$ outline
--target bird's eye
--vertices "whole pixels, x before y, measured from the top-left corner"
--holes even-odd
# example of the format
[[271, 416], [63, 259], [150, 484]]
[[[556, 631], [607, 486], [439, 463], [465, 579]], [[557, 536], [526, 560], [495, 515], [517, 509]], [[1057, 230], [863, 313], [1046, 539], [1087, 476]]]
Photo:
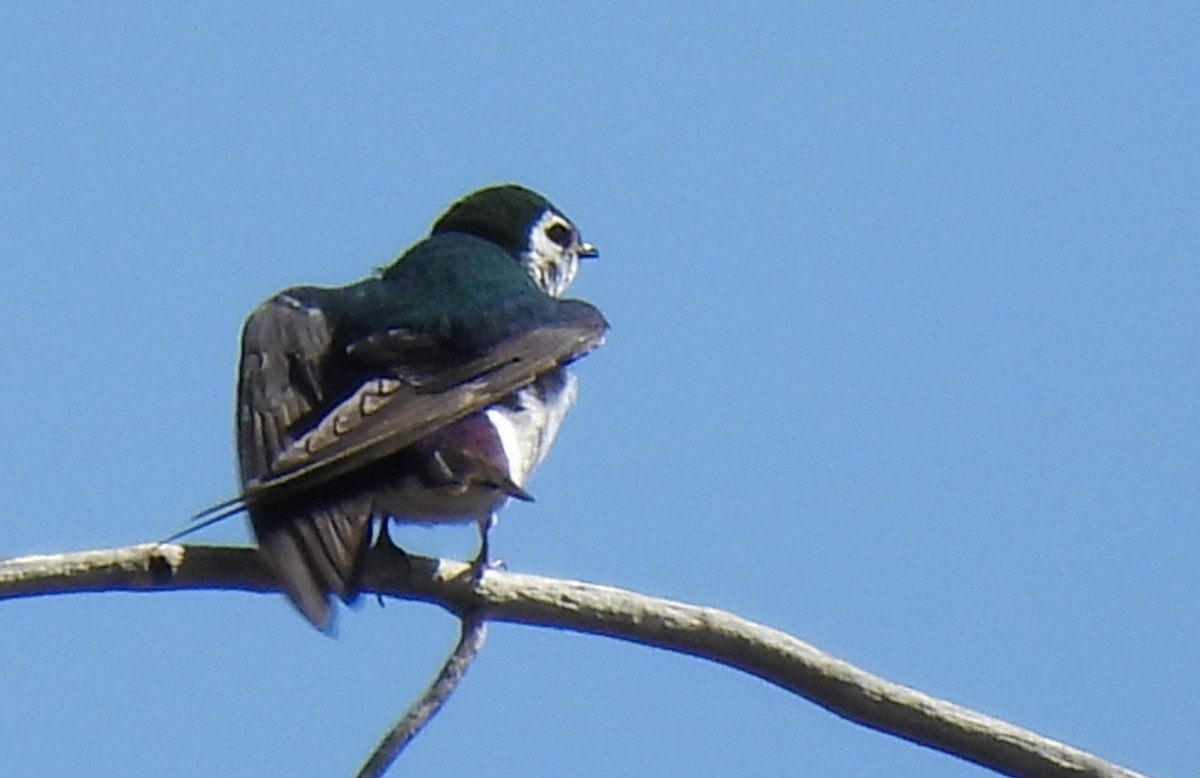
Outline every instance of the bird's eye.
[[572, 232], [567, 226], [561, 223], [556, 223], [545, 229], [545, 234], [549, 240], [564, 248], [568, 247], [572, 241]]

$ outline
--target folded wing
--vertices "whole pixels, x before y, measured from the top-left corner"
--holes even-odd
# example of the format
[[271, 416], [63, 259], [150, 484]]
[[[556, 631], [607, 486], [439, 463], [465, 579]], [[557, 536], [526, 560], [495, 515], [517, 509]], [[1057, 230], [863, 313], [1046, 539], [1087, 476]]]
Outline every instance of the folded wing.
[[243, 489], [240, 504], [248, 510], [260, 547], [289, 597], [313, 624], [324, 631], [332, 626], [331, 594], [349, 602], [356, 596], [362, 560], [369, 543], [372, 517], [369, 489], [373, 479], [386, 478], [387, 458], [447, 425], [498, 402], [600, 345], [608, 325], [597, 309], [577, 301], [563, 301], [565, 313], [551, 324], [508, 333], [496, 343], [466, 351], [437, 337], [398, 326], [342, 345], [333, 321], [317, 306], [303, 303], [302, 296], [284, 292], [255, 310], [244, 328], [238, 391], [238, 439]]

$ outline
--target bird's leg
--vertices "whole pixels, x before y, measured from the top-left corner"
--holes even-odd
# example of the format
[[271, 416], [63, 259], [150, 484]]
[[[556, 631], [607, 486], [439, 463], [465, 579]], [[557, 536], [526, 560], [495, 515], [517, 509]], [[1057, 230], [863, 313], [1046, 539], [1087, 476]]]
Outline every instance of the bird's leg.
[[374, 544], [374, 548], [402, 557], [407, 563], [409, 555], [390, 538], [389, 525], [387, 519], [381, 519], [377, 536]]
[[[388, 563], [407, 568], [411, 568], [411, 561], [408, 554], [393, 541], [390, 536], [388, 520], [382, 517], [377, 536], [371, 552], [376, 555], [385, 555], [388, 559]], [[376, 595], [380, 607], [384, 605], [383, 595]]]
[[489, 556], [489, 531], [497, 522], [496, 513], [490, 513], [476, 519], [479, 532], [480, 544], [478, 552], [471, 564], [472, 577], [475, 581], [479, 580], [487, 569], [492, 566]]

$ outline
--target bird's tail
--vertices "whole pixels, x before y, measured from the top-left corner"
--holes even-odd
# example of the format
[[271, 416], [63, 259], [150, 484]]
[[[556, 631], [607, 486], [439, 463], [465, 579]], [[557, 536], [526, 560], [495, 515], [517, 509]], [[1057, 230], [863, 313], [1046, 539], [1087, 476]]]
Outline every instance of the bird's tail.
[[286, 594], [298, 610], [319, 630], [328, 633], [333, 629], [332, 594], [349, 604], [357, 597], [363, 565], [370, 541], [371, 515], [368, 500], [357, 498], [315, 508], [310, 503], [302, 507], [279, 504], [250, 508], [251, 521], [261, 552]]

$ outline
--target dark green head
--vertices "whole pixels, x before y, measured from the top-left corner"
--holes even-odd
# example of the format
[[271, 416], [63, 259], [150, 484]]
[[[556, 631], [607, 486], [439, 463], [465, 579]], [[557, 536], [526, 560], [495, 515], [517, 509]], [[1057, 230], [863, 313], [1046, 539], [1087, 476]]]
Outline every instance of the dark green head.
[[459, 232], [483, 238], [503, 248], [522, 264], [538, 286], [552, 296], [560, 296], [576, 276], [580, 259], [598, 256], [597, 248], [582, 241], [579, 231], [569, 219], [542, 195], [516, 184], [503, 184], [475, 191], [452, 205], [434, 224], [431, 235]]

